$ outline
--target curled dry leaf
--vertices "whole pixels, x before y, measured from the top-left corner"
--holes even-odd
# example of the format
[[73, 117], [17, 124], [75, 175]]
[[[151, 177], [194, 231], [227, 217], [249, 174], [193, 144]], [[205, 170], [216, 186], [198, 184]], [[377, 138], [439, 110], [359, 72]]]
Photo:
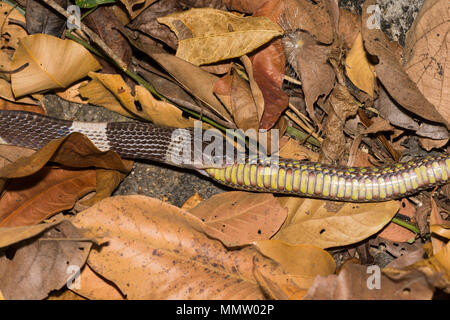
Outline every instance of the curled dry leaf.
[[346, 72], [349, 78], [356, 87], [374, 97], [375, 75], [374, 70], [374, 66], [369, 61], [363, 46], [362, 36], [360, 32], [354, 42], [349, 52], [346, 57], [345, 64]]
[[195, 207], [203, 201], [204, 200], [196, 191], [196, 193], [187, 199], [181, 207], [181, 209], [188, 211]]
[[333, 30], [330, 15], [326, 6], [325, 1], [320, 1], [312, 2], [305, 0], [284, 0], [279, 2], [284, 8], [283, 13], [280, 19], [280, 23], [285, 30], [304, 30], [313, 35], [320, 42], [328, 44], [333, 41]]
[[179, 41], [176, 55], [181, 58], [196, 65], [207, 64], [244, 55], [254, 50], [274, 38], [283, 34], [283, 30], [275, 23], [266, 17], [242, 17], [229, 12], [208, 8], [199, 8], [172, 14], [168, 16], [158, 18], [158, 22], [166, 24], [177, 34]]
[[316, 119], [313, 106], [317, 99], [323, 95], [327, 95], [333, 88], [335, 81], [335, 74], [331, 66], [328, 62], [328, 57], [330, 53], [330, 47], [319, 44], [315, 39], [308, 34], [302, 31], [298, 31], [287, 34], [283, 39], [284, 48], [287, 59], [301, 80], [308, 113], [313, 120]]
[[208, 235], [221, 241], [228, 247], [244, 245], [253, 241], [269, 239], [276, 233], [283, 223], [286, 217], [287, 211], [281, 207], [272, 194], [257, 194], [240, 191], [233, 191], [215, 195], [209, 199], [200, 203], [195, 207], [189, 211], [195, 216], [202, 220], [205, 224], [204, 230]]
[[[91, 251], [88, 261], [89, 265], [94, 271], [115, 284], [130, 299], [262, 299], [264, 296], [253, 274], [254, 260], [258, 259], [263, 264], [262, 269], [273, 270], [274, 263], [249, 247], [238, 250], [227, 251], [220, 241], [211, 239], [201, 231], [203, 227], [201, 220], [181, 209], [155, 199], [142, 196], [118, 196], [104, 200], [74, 217], [72, 221], [77, 227], [82, 228], [93, 234], [103, 234], [108, 243], [99, 250]], [[278, 271], [275, 276], [282, 274]]]
[[429, 258], [421, 260], [411, 265], [401, 269], [391, 268], [384, 268], [382, 272], [395, 281], [401, 281], [407, 278], [410, 278], [412, 274], [416, 274], [418, 272], [425, 276], [430, 284], [445, 291], [446, 293], [450, 293], [450, 241], [443, 248]]
[[13, 23], [9, 23], [10, 19], [16, 20], [20, 22], [25, 24], [25, 16], [23, 15], [11, 5], [1, 1], [0, 6], [0, 25], [2, 26], [1, 31], [1, 48], [11, 48], [15, 49], [18, 47], [20, 38], [27, 36], [27, 31], [18, 24]]
[[106, 282], [103, 278], [98, 275], [86, 264], [81, 271], [79, 278], [80, 282], [80, 286], [71, 289], [78, 294], [91, 300], [123, 300], [124, 298], [120, 292], [113, 284]]
[[137, 16], [149, 6], [157, 0], [120, 0], [120, 1], [125, 7], [130, 17], [133, 19]]
[[70, 40], [64, 40], [43, 34], [36, 34], [19, 39], [20, 43], [14, 54], [11, 66], [14, 70], [28, 63], [28, 66], [22, 70], [11, 75], [12, 90], [16, 98], [24, 95], [50, 89], [58, 89], [67, 87], [72, 83], [84, 77], [91, 71], [99, 69], [100, 65], [90, 53], [82, 45]]
[[[36, 238], [25, 240], [8, 249], [15, 250], [14, 258], [10, 259], [5, 255], [0, 256], [0, 289], [5, 297], [10, 300], [19, 299], [45, 299], [51, 291], [60, 289], [67, 284], [71, 275], [75, 275], [76, 270], [84, 265], [89, 253], [91, 246], [91, 242], [83, 241], [83, 235], [67, 220], [56, 226], [52, 227]], [[73, 270], [67, 268], [72, 265]]]
[[321, 248], [311, 245], [290, 245], [278, 240], [263, 240], [254, 242], [253, 244], [263, 255], [269, 257], [280, 264], [286, 272], [290, 274], [293, 280], [298, 286], [298, 287], [303, 289], [305, 295], [307, 290], [312, 284], [316, 276], [327, 276], [334, 273], [336, 268], [334, 260], [330, 254]]
[[203, 102], [215, 113], [220, 116], [228, 122], [232, 123], [232, 118], [220, 100], [216, 96], [213, 91], [214, 86], [219, 78], [184, 60], [172, 55], [161, 52], [161, 50], [147, 44], [135, 38], [133, 34], [125, 29], [122, 31], [127, 37], [133, 46], [145, 53], [153, 59], [159, 64], [177, 81], [189, 92], [194, 96]]
[[278, 199], [282, 205], [288, 207], [288, 217], [281, 229], [274, 237], [274, 239], [281, 240], [291, 244], [311, 244], [316, 245], [322, 248], [328, 248], [352, 244], [367, 238], [382, 229], [393, 217], [397, 212], [399, 208], [399, 201], [392, 201], [376, 203], [345, 203], [312, 199], [292, 197], [283, 197]]
[[362, 34], [365, 47], [370, 54], [378, 57], [379, 63], [375, 65], [375, 70], [377, 77], [382, 83], [390, 95], [403, 107], [409, 111], [427, 120], [443, 124], [449, 128], [449, 124], [436, 109], [423, 95], [419, 90], [416, 84], [410, 78], [403, 68], [398, 60], [393, 47], [386, 36], [379, 27], [373, 25], [373, 14], [367, 7], [376, 5], [376, 0], [368, 0], [364, 3], [362, 19]]
[[96, 175], [95, 170], [68, 170], [45, 167], [34, 174], [25, 178], [13, 179], [9, 182], [0, 199], [0, 227], [10, 227], [36, 224], [53, 215], [64, 210], [71, 209], [74, 205], [76, 200], [88, 193], [96, 189]]
[[279, 157], [291, 159], [302, 160], [306, 159], [315, 162], [317, 162], [319, 158], [319, 155], [308, 148], [301, 145], [299, 141], [285, 136], [280, 138]]
[[379, 268], [367, 269], [370, 267], [349, 263], [345, 263], [338, 275], [330, 275], [326, 277], [318, 276], [308, 291], [305, 299], [320, 300], [349, 300], [353, 299], [364, 300], [378, 300], [385, 299], [392, 300], [431, 299], [433, 292], [424, 276], [419, 272], [412, 273], [408, 276], [400, 280], [392, 280], [381, 273]]
[[404, 67], [407, 73], [428, 101], [431, 102], [446, 121], [450, 121], [450, 84], [450, 12], [449, 5], [447, 0], [427, 0], [424, 3], [407, 34], [404, 51]]

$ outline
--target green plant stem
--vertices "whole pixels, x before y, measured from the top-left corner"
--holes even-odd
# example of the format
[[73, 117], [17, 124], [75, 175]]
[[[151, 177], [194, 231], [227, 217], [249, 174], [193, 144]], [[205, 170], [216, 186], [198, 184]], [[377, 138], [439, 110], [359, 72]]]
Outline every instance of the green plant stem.
[[420, 230], [415, 226], [403, 220], [394, 217], [391, 221], [398, 225], [399, 225], [417, 234], [420, 234]]
[[313, 137], [304, 132], [301, 131], [293, 127], [289, 126], [288, 126], [286, 130], [286, 131], [288, 134], [293, 136], [299, 140], [304, 141], [306, 138], [306, 142], [311, 143], [309, 144], [313, 145], [317, 147], [320, 147], [321, 145], [319, 141]]

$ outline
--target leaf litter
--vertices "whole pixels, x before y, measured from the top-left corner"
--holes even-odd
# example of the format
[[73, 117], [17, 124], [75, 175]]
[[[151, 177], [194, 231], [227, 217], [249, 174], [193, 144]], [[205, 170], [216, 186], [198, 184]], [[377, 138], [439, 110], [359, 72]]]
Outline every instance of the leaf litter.
[[[55, 93], [65, 100], [98, 105], [130, 118], [178, 128], [192, 127], [195, 119], [209, 119], [203, 128], [281, 129], [279, 156], [332, 164], [366, 166], [386, 164], [447, 151], [449, 114], [449, 15], [446, 0], [426, 0], [406, 36], [405, 48], [388, 38], [380, 28], [372, 28], [368, 22], [378, 23], [366, 8], [376, 4], [374, 0], [365, 0], [361, 16], [338, 7], [336, 1], [276, 0], [194, 2], [188, 1], [121, 1], [121, 5], [92, 1], [99, 7], [81, 21], [86, 34], [61, 29], [65, 18], [41, 5], [47, 0], [28, 1], [26, 17], [9, 4], [1, 3], [2, 45], [0, 52], [0, 109], [29, 111], [47, 114], [41, 93]], [[449, 219], [448, 186], [398, 201], [374, 203], [349, 203], [237, 191], [225, 192], [205, 200], [196, 193], [181, 208], [143, 195], [110, 196], [132, 168], [133, 162], [122, 159], [112, 151], [101, 152], [84, 136], [78, 133], [50, 142], [38, 151], [0, 145], [0, 298], [7, 299], [431, 299], [436, 292], [450, 293]], [[67, 264], [81, 268], [82, 287], [67, 288]], [[379, 278], [368, 284], [368, 269], [380, 270]], [[388, 262], [376, 262], [381, 251], [392, 256]], [[53, 17], [45, 26], [37, 16]], [[369, 290], [378, 284], [383, 290]], [[82, 8], [85, 14], [92, 3]]]

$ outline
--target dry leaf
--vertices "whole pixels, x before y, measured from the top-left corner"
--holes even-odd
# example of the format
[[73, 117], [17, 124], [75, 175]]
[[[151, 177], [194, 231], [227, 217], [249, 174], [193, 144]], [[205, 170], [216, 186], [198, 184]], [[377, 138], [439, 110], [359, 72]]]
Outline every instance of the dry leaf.
[[[378, 234], [379, 237], [396, 243], [401, 242], [406, 242], [415, 237], [415, 233], [410, 230], [392, 222], [390, 222], [382, 232]], [[414, 219], [416, 214], [416, 207], [410, 202], [406, 199], [402, 199], [400, 208], [398, 213], [410, 218], [410, 219]]]
[[272, 194], [257, 194], [240, 191], [233, 191], [212, 196], [211, 198], [200, 203], [195, 207], [189, 211], [204, 222], [207, 227], [203, 230], [210, 236], [220, 240], [228, 247], [243, 245], [247, 244], [253, 241], [269, 239], [272, 235], [276, 233], [285, 220], [287, 211], [280, 206]]
[[132, 19], [133, 19], [137, 16], [149, 6], [155, 2], [157, 0], [120, 0], [120, 1], [125, 7], [127, 11], [131, 18]]
[[76, 103], [81, 104], [88, 104], [87, 100], [83, 100], [80, 96], [79, 87], [84, 86], [89, 82], [85, 80], [77, 83], [71, 86], [70, 87], [63, 91], [59, 91], [55, 92], [59, 97], [67, 101]]
[[283, 206], [288, 205], [288, 217], [281, 229], [274, 237], [274, 239], [281, 240], [291, 244], [312, 244], [324, 248], [334, 247], [352, 244], [367, 238], [382, 229], [393, 217], [397, 212], [399, 208], [399, 201], [393, 201], [374, 203], [348, 203], [293, 197], [283, 197], [278, 199]]
[[208, 8], [199, 8], [172, 14], [165, 17], [157, 18], [158, 22], [165, 24], [171, 28], [171, 30], [177, 34], [179, 40], [176, 56], [197, 65], [207, 64], [244, 55], [254, 50], [274, 38], [283, 34], [283, 30], [275, 23], [270, 20], [266, 17], [241, 17], [229, 12]]
[[91, 247], [91, 242], [83, 241], [81, 233], [72, 225], [68, 221], [64, 221], [57, 226], [50, 229], [41, 234], [39, 238], [34, 238], [20, 242], [17, 246], [10, 247], [9, 250], [15, 250], [14, 256], [10, 259], [5, 255], [0, 256], [0, 289], [6, 299], [14, 300], [17, 299], [42, 299], [48, 296], [51, 291], [60, 289], [65, 285], [71, 282], [71, 277], [84, 265]]
[[449, 5], [447, 0], [427, 0], [424, 3], [407, 34], [405, 43], [404, 54], [404, 67], [407, 73], [428, 101], [431, 102], [446, 121], [450, 121], [450, 112], [448, 107], [450, 103], [450, 14]]
[[311, 245], [290, 245], [278, 240], [262, 240], [260, 241], [256, 241], [253, 245], [264, 255], [274, 260], [280, 264], [286, 272], [292, 275], [292, 279], [298, 286], [298, 287], [303, 289], [305, 295], [307, 290], [312, 284], [316, 276], [327, 276], [334, 273], [336, 268], [335, 262], [330, 254], [321, 248]]
[[433, 292], [424, 276], [418, 272], [412, 273], [407, 277], [400, 280], [392, 280], [381, 273], [378, 266], [364, 266], [351, 263], [346, 263], [340, 271], [338, 275], [330, 275], [326, 277], [317, 277], [309, 290], [305, 299], [322, 300], [378, 300], [385, 299], [390, 300], [431, 299]]
[[[239, 250], [227, 251], [219, 241], [211, 239], [201, 232], [202, 223], [199, 219], [176, 207], [158, 200], [142, 196], [118, 196], [104, 200], [74, 217], [73, 222], [76, 226], [86, 229], [91, 233], [104, 235], [108, 243], [99, 250], [91, 251], [88, 261], [89, 265], [94, 271], [115, 284], [130, 299], [260, 299], [264, 297], [253, 275], [253, 262], [256, 258], [264, 263], [266, 269], [273, 270], [274, 264], [249, 247]], [[273, 274], [281, 276], [279, 272]]]
[[205, 200], [196, 192], [196, 193], [187, 199], [181, 207], [181, 209], [188, 211], [195, 207], [203, 201]]
[[294, 139], [290, 138], [286, 136], [280, 137], [280, 144], [279, 142], [280, 147], [278, 153], [279, 157], [284, 158], [300, 160], [307, 160], [315, 162], [318, 162], [319, 155], [310, 149], [300, 144], [300, 142]]
[[100, 65], [90, 53], [81, 45], [71, 40], [64, 40], [43, 34], [35, 34], [20, 39], [20, 43], [13, 57], [11, 67], [16, 69], [28, 63], [28, 66], [24, 69], [11, 75], [12, 90], [16, 98], [24, 95], [50, 89], [63, 88], [67, 87], [72, 83], [84, 77], [91, 71], [99, 69]]
[[373, 98], [374, 96], [375, 75], [374, 70], [374, 66], [369, 61], [363, 46], [362, 36], [360, 32], [354, 42], [349, 52], [346, 57], [345, 64], [346, 72], [349, 78], [353, 83], [357, 87], [363, 91], [367, 93]]
[[417, 86], [409, 77], [398, 60], [393, 46], [389, 41], [387, 37], [382, 31], [371, 24], [373, 20], [373, 14], [367, 7], [376, 5], [376, 0], [368, 0], [364, 3], [362, 19], [362, 34], [365, 48], [370, 54], [378, 57], [379, 63], [375, 65], [375, 71], [378, 78], [392, 97], [403, 107], [409, 111], [427, 120], [440, 123], [445, 125], [449, 128], [449, 124], [429, 101], [423, 95], [419, 90]]
[[23, 37], [27, 36], [27, 31], [18, 24], [14, 23], [10, 23], [10, 19], [16, 20], [25, 24], [25, 16], [23, 15], [17, 10], [12, 6], [8, 3], [2, 2], [0, 5], [0, 25], [2, 26], [1, 31], [1, 48], [10, 48], [17, 49], [19, 43], [19, 39]]

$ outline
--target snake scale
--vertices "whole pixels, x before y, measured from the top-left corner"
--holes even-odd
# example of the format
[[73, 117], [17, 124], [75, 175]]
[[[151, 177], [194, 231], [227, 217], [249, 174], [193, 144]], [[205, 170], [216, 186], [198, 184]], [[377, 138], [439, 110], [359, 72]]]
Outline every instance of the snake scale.
[[[293, 194], [308, 197], [355, 202], [373, 202], [401, 198], [447, 182], [450, 174], [450, 156], [429, 157], [381, 167], [360, 168], [350, 167], [338, 167], [305, 161], [266, 158], [243, 162], [232, 162], [219, 167], [214, 166], [214, 158], [203, 158], [203, 165], [186, 164], [182, 161], [180, 153], [186, 146], [196, 148], [192, 129], [180, 129], [161, 127], [149, 123], [133, 122], [93, 123], [62, 120], [23, 111], [0, 111], [0, 143], [39, 149], [51, 140], [65, 136], [73, 132], [82, 132], [102, 151], [112, 149], [124, 158], [150, 160], [195, 169], [222, 184], [238, 189], [262, 192]], [[175, 131], [180, 139], [173, 139]]]

